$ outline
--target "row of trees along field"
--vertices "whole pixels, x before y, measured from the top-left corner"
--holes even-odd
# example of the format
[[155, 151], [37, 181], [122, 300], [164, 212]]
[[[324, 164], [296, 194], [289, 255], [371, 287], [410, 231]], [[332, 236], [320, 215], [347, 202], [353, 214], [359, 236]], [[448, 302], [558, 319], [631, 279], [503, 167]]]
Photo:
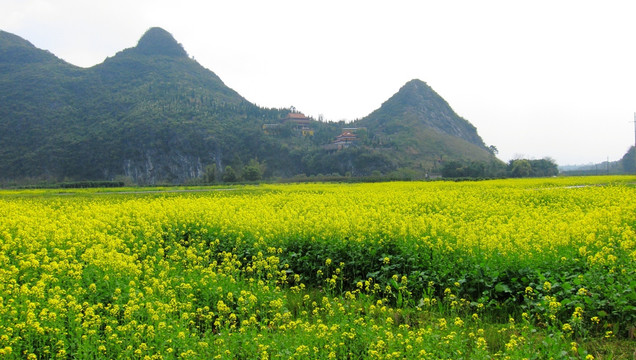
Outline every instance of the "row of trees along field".
[[204, 178], [204, 182], [208, 183], [212, 183], [216, 181], [228, 182], [247, 181], [257, 181], [262, 179], [265, 168], [265, 164], [255, 159], [251, 159], [247, 165], [241, 166], [236, 169], [229, 165], [225, 166], [222, 172], [218, 171], [215, 164], [209, 165], [205, 168]]
[[557, 164], [551, 158], [538, 159], [540, 160], [520, 159], [515, 159], [510, 161], [506, 164], [499, 162], [492, 162], [488, 163], [473, 161], [469, 162], [453, 161], [446, 162], [442, 167], [441, 173], [444, 178], [497, 178], [512, 177], [516, 178], [529, 177], [548, 177], [557, 175], [559, 173]]

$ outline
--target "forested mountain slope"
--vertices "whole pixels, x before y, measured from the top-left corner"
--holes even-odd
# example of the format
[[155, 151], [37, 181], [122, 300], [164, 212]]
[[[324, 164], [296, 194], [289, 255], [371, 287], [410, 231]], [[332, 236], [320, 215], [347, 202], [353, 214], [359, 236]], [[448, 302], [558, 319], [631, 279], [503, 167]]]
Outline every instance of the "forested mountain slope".
[[[259, 164], [263, 177], [289, 177], [299, 174], [311, 175], [336, 173], [356, 175], [385, 174], [407, 166], [421, 172], [434, 170], [442, 159], [493, 161], [473, 126], [453, 113], [445, 101], [419, 80], [410, 81], [395, 95], [369, 116], [351, 124], [306, 120], [301, 126], [289, 117], [291, 109], [270, 109], [258, 107], [224, 84], [216, 74], [197, 63], [169, 33], [159, 28], [151, 28], [141, 38], [135, 47], [124, 50], [88, 69], [72, 65], [10, 33], [0, 31], [0, 180], [38, 179], [47, 180], [111, 180], [125, 177], [135, 182], [147, 184], [162, 182], [181, 183], [204, 176], [213, 166], [218, 179], [228, 165], [239, 173], [248, 162]], [[337, 141], [346, 128], [355, 128], [344, 146]]]

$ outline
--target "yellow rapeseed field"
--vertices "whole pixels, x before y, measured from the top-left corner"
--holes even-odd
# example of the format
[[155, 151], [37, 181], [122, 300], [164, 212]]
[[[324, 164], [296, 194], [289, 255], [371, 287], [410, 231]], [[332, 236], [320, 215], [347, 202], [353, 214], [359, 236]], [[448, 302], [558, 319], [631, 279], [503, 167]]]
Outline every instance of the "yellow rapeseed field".
[[281, 358], [522, 358], [539, 352], [591, 359], [599, 356], [580, 342], [587, 337], [626, 337], [636, 321], [635, 275], [636, 251], [636, 177], [563, 178], [474, 182], [405, 182], [366, 184], [304, 184], [241, 186], [230, 189], [200, 188], [195, 191], [145, 191], [79, 190], [60, 193], [54, 190], [0, 191], [0, 359], [121, 358], [156, 359], [181, 358], [258, 359]]

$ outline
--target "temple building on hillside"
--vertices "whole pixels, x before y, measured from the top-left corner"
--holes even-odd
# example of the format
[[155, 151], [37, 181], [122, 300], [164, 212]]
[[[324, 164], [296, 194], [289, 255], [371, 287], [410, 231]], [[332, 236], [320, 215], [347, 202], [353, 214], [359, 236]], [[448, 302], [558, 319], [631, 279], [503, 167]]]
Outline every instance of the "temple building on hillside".
[[282, 119], [282, 123], [292, 123], [296, 131], [303, 136], [314, 136], [314, 130], [310, 127], [312, 120], [303, 114], [299, 112], [290, 112], [286, 117]]
[[308, 126], [311, 122], [311, 119], [307, 117], [303, 114], [299, 112], [290, 112], [286, 117], [281, 120], [284, 122], [292, 122], [298, 125], [304, 126]]
[[357, 140], [357, 136], [351, 132], [349, 131], [344, 131], [339, 135], [337, 136], [333, 143], [333, 145], [335, 145], [338, 150], [342, 149], [347, 148], [351, 145]]

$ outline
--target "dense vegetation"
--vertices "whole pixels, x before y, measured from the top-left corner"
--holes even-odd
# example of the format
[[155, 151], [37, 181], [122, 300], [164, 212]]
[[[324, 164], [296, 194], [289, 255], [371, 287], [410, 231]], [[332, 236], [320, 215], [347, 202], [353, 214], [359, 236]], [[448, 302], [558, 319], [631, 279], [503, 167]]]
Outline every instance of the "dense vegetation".
[[500, 162], [492, 161], [489, 163], [474, 161], [469, 162], [455, 161], [450, 161], [443, 164], [441, 171], [442, 176], [446, 178], [504, 178], [511, 177], [515, 178], [534, 177], [546, 177], [555, 176], [559, 174], [558, 166], [552, 159], [546, 158], [537, 160], [519, 159], [515, 159], [510, 161], [507, 166]]
[[125, 189], [59, 190], [3, 191], [0, 203], [0, 353], [4, 359], [127, 358], [173, 359], [186, 358], [252, 359], [299, 358], [399, 359], [403, 358], [456, 359], [526, 358], [531, 359], [627, 359], [632, 357], [635, 314], [636, 197], [633, 177], [574, 178], [420, 183], [265, 185], [216, 192], [214, 188], [174, 189], [129, 192]]
[[[0, 182], [25, 184], [46, 181], [110, 180], [144, 184], [181, 183], [204, 179], [209, 166], [214, 166], [219, 181], [228, 165], [241, 180], [244, 167], [252, 161], [258, 161], [263, 178], [289, 178], [295, 176], [337, 175], [366, 176], [413, 170], [422, 178], [427, 173], [440, 173], [440, 160], [497, 161], [485, 148], [474, 127], [456, 115], [444, 100], [420, 80], [412, 80], [370, 116], [352, 123], [311, 121], [312, 136], [302, 136], [292, 124], [280, 122], [292, 109], [265, 109], [252, 104], [224, 84], [217, 75], [201, 66], [164, 30], [153, 27], [142, 37], [136, 47], [124, 50], [95, 66], [84, 69], [71, 65], [11, 34], [0, 32], [0, 123]], [[345, 127], [355, 127], [358, 140], [350, 149], [336, 151], [328, 147]], [[263, 131], [264, 124], [279, 124], [274, 132]], [[244, 179], [256, 177], [253, 172]]]

